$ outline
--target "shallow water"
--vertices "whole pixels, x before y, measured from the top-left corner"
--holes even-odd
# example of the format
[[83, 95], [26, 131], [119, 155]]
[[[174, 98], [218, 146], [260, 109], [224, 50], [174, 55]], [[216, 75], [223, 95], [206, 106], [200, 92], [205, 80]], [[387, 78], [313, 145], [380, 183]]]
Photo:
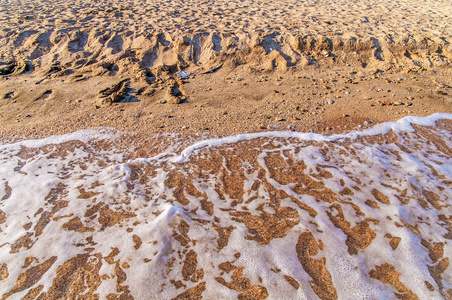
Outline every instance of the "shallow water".
[[135, 136], [104, 130], [93, 130], [47, 139], [0, 146], [0, 296], [19, 299], [27, 295], [31, 298], [71, 298], [83, 294], [85, 298], [113, 299], [131, 296], [137, 299], [205, 298], [276, 299], [389, 299], [400, 297], [427, 299], [440, 299], [452, 296], [452, 273], [448, 265], [452, 252], [448, 242], [452, 237], [452, 115], [437, 114], [427, 118], [405, 118], [396, 123], [386, 123], [363, 132], [332, 136], [287, 132], [264, 133], [209, 140], [179, 136], [155, 136], [154, 141], [145, 145]]

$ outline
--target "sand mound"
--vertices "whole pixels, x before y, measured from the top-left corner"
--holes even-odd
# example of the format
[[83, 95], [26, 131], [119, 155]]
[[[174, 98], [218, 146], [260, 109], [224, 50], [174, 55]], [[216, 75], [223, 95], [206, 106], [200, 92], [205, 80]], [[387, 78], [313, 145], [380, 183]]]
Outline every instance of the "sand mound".
[[[135, 80], [149, 81], [191, 66], [208, 71], [223, 63], [231, 67], [246, 64], [261, 70], [286, 69], [298, 65], [302, 67], [325, 60], [340, 64], [359, 62], [364, 68], [383, 69], [399, 68], [417, 70], [450, 65], [452, 56], [450, 15], [449, 6], [436, 2], [431, 4], [437, 8], [435, 20], [431, 20], [431, 11], [426, 8], [414, 7], [412, 2], [385, 3], [379, 8], [371, 8], [367, 2], [361, 1], [350, 3], [319, 3], [311, 1], [302, 5], [293, 1], [273, 3], [254, 3], [250, 1], [204, 3], [154, 2], [114, 2], [110, 5], [79, 2], [65, 2], [53, 1], [50, 5], [42, 1], [26, 2], [10, 1], [4, 4], [1, 13], [3, 21], [0, 26], [0, 74], [5, 75], [36, 71], [58, 76], [67, 75], [76, 71], [93, 75], [133, 74]], [[404, 30], [398, 28], [404, 19]], [[386, 15], [386, 10], [390, 10], [391, 16]]]
[[[257, 33], [233, 35], [213, 32], [196, 34], [185, 36], [160, 33], [153, 35], [129, 32], [112, 34], [107, 30], [92, 29], [88, 30], [73, 29], [63, 33], [47, 32], [36, 32], [26, 37], [21, 33], [14, 35], [8, 44], [2, 47], [4, 60], [0, 73], [4, 75], [20, 74], [34, 70], [57, 76], [72, 74], [75, 70], [94, 75], [122, 75], [135, 74], [134, 79], [148, 81], [166, 74], [171, 74], [191, 66], [198, 67], [208, 71], [223, 63], [227, 63], [231, 67], [246, 64], [261, 70], [286, 69], [297, 65], [304, 66], [316, 63], [321, 60], [331, 60], [336, 63], [347, 63], [358, 62], [364, 67], [387, 70], [392, 68], [420, 70], [435, 67], [449, 66], [452, 58], [452, 48], [447, 41], [431, 39], [425, 36], [407, 36], [394, 40], [387, 36], [379, 39], [372, 37], [306, 36], [274, 32], [266, 35]], [[13, 53], [10, 57], [4, 53]], [[19, 45], [17, 40], [23, 40]]]

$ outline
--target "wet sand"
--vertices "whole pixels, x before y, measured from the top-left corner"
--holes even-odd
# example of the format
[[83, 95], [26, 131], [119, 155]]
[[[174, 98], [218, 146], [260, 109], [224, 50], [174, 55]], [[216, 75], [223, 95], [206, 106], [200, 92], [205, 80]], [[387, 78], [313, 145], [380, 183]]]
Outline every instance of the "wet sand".
[[[435, 113], [452, 113], [452, 8], [448, 1], [276, 1], [40, 1], [4, 0], [0, 5], [0, 239], [0, 292], [2, 298], [55, 299], [80, 297], [115, 299], [208, 299], [216, 297], [246, 299], [361, 299], [366, 298], [439, 299], [452, 297], [449, 266], [451, 230], [451, 120], [380, 132], [367, 136], [334, 138], [334, 134], [368, 130], [377, 124], [412, 116], [429, 116]], [[233, 143], [225, 142], [197, 148], [197, 142], [236, 134], [287, 131]], [[76, 132], [84, 128], [90, 131], [48, 140], [13, 145], [9, 143]], [[34, 190], [31, 196], [24, 181]]]

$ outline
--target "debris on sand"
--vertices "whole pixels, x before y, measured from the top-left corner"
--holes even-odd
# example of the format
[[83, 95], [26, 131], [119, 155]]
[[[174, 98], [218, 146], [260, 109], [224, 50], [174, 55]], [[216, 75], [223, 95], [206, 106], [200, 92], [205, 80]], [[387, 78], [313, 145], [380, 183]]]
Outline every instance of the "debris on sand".
[[128, 85], [131, 79], [127, 78], [122, 80], [118, 83], [114, 85], [109, 88], [104, 89], [99, 92], [99, 95], [97, 100], [97, 104], [103, 105], [106, 104], [110, 104], [124, 100], [127, 94], [128, 90]]
[[175, 80], [171, 80], [167, 91], [167, 98], [169, 103], [174, 104], [180, 104], [186, 101], [187, 99], [185, 92], [181, 87], [180, 83], [179, 82]]

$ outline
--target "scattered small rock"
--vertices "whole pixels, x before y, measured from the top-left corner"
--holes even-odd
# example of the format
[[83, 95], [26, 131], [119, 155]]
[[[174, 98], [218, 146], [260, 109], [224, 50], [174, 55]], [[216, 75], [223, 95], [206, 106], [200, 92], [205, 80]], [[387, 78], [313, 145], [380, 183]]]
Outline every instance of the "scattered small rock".
[[10, 92], [9, 92], [5, 94], [3, 98], [5, 99], [9, 99], [13, 96], [14, 92], [14, 91]]
[[436, 94], [444, 95], [448, 95], [448, 93], [441, 90], [436, 90]]
[[333, 100], [329, 100], [329, 104], [334, 104], [334, 101]]
[[166, 100], [162, 99], [161, 101], [160, 99], [160, 104], [165, 104], [168, 102]]

